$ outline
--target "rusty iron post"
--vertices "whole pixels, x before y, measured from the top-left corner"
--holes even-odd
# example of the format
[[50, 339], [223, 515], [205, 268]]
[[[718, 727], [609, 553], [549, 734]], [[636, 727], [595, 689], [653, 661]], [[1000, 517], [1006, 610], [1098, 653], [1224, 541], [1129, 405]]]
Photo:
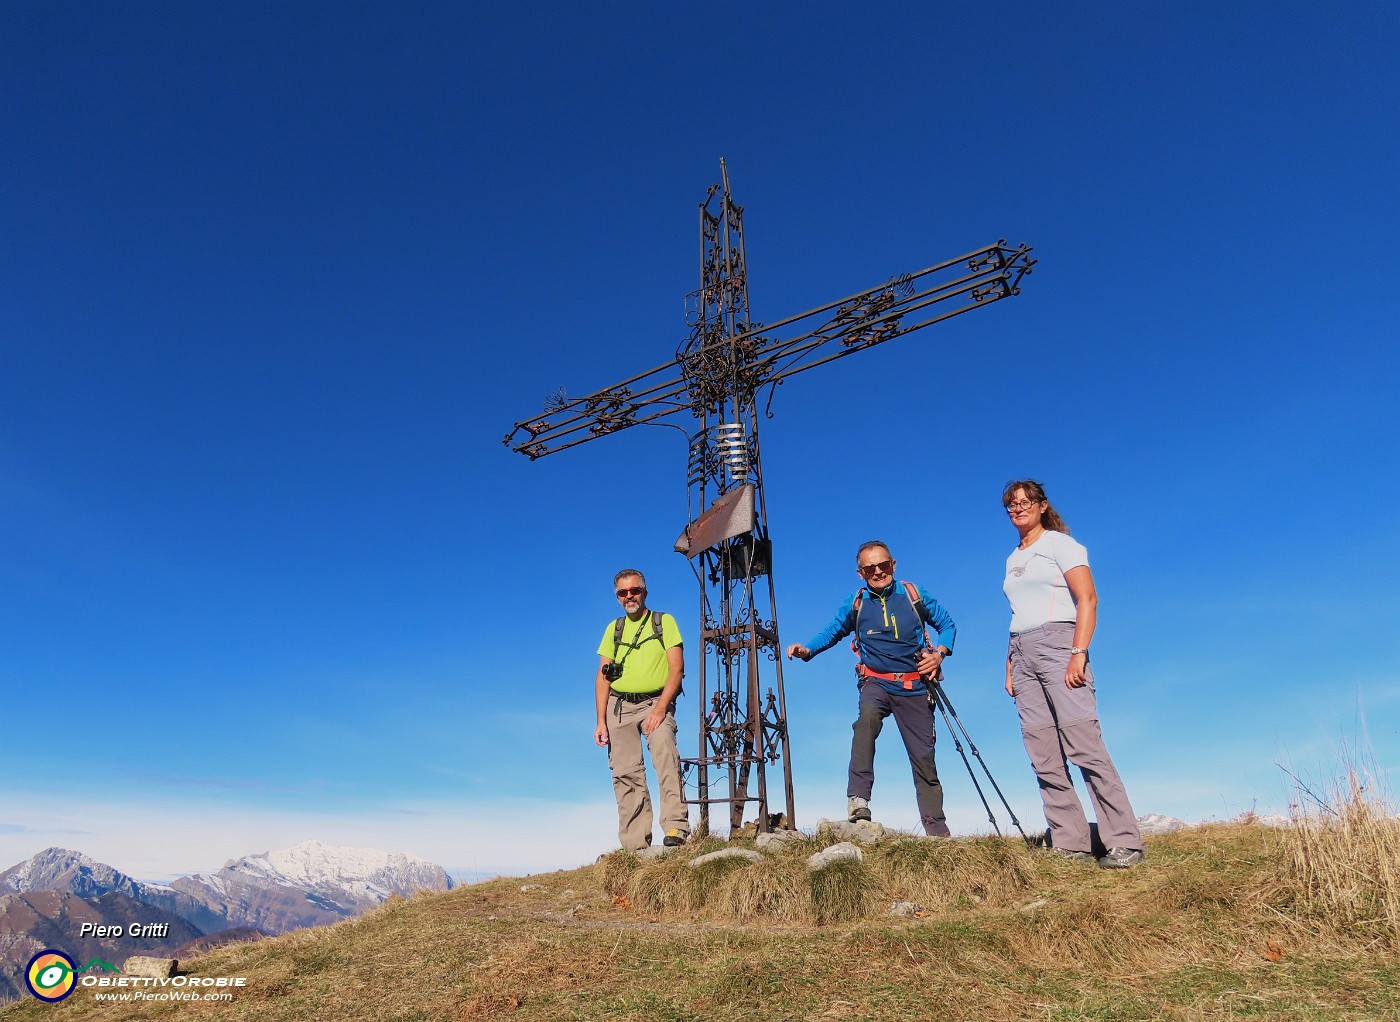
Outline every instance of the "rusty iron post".
[[[710, 830], [710, 806], [727, 804], [730, 833], [750, 825], [757, 833], [796, 825], [771, 535], [760, 458], [758, 400], [765, 388], [769, 404], [776, 386], [796, 374], [1020, 293], [1020, 284], [1035, 264], [1026, 245], [1011, 247], [1003, 240], [768, 325], [751, 320], [742, 208], [732, 200], [726, 164], [721, 159], [721, 182], [712, 186], [700, 207], [700, 287], [687, 299], [687, 337], [672, 360], [582, 398], [570, 399], [562, 389], [547, 399], [544, 414], [516, 423], [502, 442], [531, 461], [633, 426], [655, 424], [677, 413], [691, 413], [700, 426], [690, 437], [687, 481], [690, 515], [676, 546], [692, 563], [700, 588], [699, 725], [697, 755], [682, 758], [688, 802], [699, 806], [699, 831]], [[768, 793], [768, 769], [780, 763], [783, 781], [782, 811], [775, 812]], [[749, 803], [756, 803], [755, 819], [747, 826], [742, 819]]]

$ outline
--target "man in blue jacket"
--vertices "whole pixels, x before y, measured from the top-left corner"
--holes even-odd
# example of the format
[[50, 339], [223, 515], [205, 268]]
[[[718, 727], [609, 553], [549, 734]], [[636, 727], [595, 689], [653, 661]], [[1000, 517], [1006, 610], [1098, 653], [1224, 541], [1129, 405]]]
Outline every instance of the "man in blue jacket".
[[[949, 835], [934, 755], [935, 725], [926, 683], [936, 684], [943, 658], [951, 655], [957, 630], [947, 611], [918, 585], [896, 582], [894, 559], [885, 543], [871, 540], [858, 548], [857, 569], [865, 584], [845, 602], [827, 627], [805, 645], [792, 644], [786, 654], [805, 661], [835, 645], [841, 638], [855, 633], [854, 647], [858, 656], [859, 715], [854, 725], [848, 780], [848, 818], [852, 821], [872, 819], [868, 803], [873, 789], [875, 743], [885, 719], [893, 713], [910, 761], [921, 820], [928, 835], [944, 837]], [[935, 642], [927, 638], [928, 626], [938, 634]]]

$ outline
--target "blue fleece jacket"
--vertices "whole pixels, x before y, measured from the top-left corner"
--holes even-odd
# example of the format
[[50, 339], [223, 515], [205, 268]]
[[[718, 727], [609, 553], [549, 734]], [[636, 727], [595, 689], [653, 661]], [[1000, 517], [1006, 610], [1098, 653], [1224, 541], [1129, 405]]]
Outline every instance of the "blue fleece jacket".
[[[881, 673], [902, 673], [915, 671], [918, 652], [925, 644], [925, 629], [928, 624], [937, 632], [937, 639], [931, 643], [953, 651], [957, 628], [948, 612], [920, 586], [915, 586], [921, 599], [915, 608], [902, 582], [896, 580], [879, 591], [866, 587], [851, 594], [831, 621], [818, 635], [804, 644], [814, 656], [832, 647], [844, 637], [856, 633], [860, 659], [869, 670]], [[897, 684], [876, 679], [890, 693], [900, 695], [918, 695], [927, 691], [920, 680], [911, 691]], [[863, 594], [858, 613], [855, 606], [856, 595]]]

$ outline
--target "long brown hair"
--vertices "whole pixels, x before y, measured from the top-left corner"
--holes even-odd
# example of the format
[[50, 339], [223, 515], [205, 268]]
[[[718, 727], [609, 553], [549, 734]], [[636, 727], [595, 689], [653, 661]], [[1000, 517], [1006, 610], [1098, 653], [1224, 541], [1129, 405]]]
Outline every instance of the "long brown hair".
[[1023, 490], [1026, 498], [1036, 502], [1044, 502], [1046, 506], [1042, 514], [1041, 523], [1046, 530], [1070, 534], [1070, 529], [1049, 501], [1043, 485], [1036, 480], [1027, 479], [1023, 480], [1012, 480], [1004, 485], [1002, 500], [1003, 506], [1009, 504], [1017, 490]]

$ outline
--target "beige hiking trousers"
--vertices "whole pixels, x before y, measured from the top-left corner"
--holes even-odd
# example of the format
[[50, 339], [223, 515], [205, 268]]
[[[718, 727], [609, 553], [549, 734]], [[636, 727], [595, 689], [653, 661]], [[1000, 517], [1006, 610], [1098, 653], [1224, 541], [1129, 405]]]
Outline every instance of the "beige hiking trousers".
[[622, 849], [638, 851], [651, 845], [653, 824], [652, 805], [648, 790], [642, 747], [645, 739], [657, 777], [661, 808], [662, 831], [677, 830], [683, 835], [689, 835], [688, 811], [682, 796], [680, 762], [677, 749], [677, 727], [673, 712], [668, 712], [662, 723], [648, 736], [642, 735], [642, 725], [656, 705], [657, 696], [634, 704], [614, 697], [609, 697], [606, 722], [609, 736], [608, 753], [619, 817], [619, 838]]

